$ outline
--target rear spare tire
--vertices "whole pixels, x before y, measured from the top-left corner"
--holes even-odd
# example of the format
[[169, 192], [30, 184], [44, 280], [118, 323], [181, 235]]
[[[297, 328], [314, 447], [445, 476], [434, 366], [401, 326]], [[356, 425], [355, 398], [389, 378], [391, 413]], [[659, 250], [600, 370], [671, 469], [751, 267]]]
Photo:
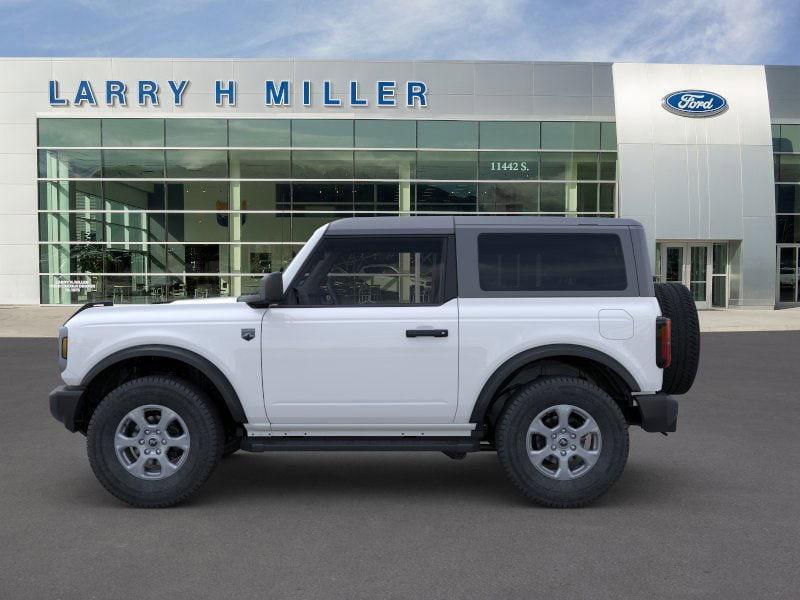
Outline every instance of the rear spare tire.
[[672, 363], [664, 370], [662, 392], [669, 394], [684, 394], [692, 387], [697, 371], [700, 353], [700, 331], [697, 310], [690, 290], [685, 285], [674, 283], [655, 283], [655, 293], [663, 316], [671, 320]]

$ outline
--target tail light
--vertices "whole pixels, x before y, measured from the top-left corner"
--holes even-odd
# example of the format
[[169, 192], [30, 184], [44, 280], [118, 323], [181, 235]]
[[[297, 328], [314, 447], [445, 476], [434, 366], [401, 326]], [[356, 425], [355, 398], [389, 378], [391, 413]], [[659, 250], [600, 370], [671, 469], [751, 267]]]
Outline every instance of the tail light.
[[658, 317], [656, 320], [656, 363], [659, 368], [665, 369], [670, 366], [672, 360], [671, 351], [671, 319], [664, 317]]

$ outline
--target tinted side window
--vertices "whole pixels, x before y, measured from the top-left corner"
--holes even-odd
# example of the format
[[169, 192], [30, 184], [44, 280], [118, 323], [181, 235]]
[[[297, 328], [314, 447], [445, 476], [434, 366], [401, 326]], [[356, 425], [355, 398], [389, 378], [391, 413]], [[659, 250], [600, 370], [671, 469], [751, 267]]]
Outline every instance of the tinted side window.
[[441, 301], [444, 269], [444, 238], [403, 236], [394, 238], [357, 237], [325, 239], [298, 276], [296, 283], [292, 286], [298, 304], [316, 306], [408, 305], [437, 304]]
[[555, 292], [574, 291], [621, 291], [627, 289], [627, 279], [623, 250], [619, 236], [614, 234], [566, 233], [522, 233], [518, 234], [480, 234], [478, 238], [479, 280], [481, 289], [485, 291], [551, 291]]

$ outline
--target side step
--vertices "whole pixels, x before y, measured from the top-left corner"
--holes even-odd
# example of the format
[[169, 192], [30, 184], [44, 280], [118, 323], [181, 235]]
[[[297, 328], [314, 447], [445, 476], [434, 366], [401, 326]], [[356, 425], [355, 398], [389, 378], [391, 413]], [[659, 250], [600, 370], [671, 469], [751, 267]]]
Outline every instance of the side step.
[[241, 450], [253, 452], [277, 451], [446, 451], [458, 453], [478, 451], [482, 449], [479, 442], [470, 438], [443, 437], [439, 438], [405, 437], [283, 437], [248, 436], [242, 439]]

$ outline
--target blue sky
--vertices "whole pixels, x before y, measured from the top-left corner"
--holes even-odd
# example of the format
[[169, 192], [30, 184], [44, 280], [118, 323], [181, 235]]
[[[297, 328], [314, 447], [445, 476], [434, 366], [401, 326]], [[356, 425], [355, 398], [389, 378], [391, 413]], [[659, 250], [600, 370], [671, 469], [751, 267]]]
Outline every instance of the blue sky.
[[42, 1], [0, 0], [0, 56], [214, 57], [276, 57], [406, 59], [432, 58], [453, 59], [571, 60], [729, 63], [738, 64], [800, 64], [800, 3], [796, 0], [671, 0], [651, 1], [615, 0], [590, 1], [570, 0], [400, 0], [375, 2], [350, 0], [276, 1], [232, 0], [225, 2], [195, 0], [140, 2], [101, 0]]

